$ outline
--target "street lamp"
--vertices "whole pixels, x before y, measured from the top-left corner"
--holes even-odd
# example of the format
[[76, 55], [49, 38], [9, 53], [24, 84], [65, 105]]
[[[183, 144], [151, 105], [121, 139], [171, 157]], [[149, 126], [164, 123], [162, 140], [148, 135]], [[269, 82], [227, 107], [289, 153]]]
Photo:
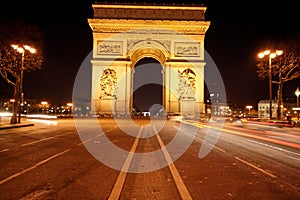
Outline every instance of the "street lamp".
[[271, 50], [266, 50], [264, 51], [259, 53], [258, 56], [260, 58], [264, 58], [262, 57], [268, 56], [269, 58], [269, 111], [270, 121], [272, 118], [272, 59], [283, 54], [283, 51], [281, 50], [277, 50], [274, 52], [269, 51]]
[[298, 86], [296, 92], [295, 90], [295, 94], [297, 97], [297, 105], [296, 103], [297, 109], [297, 120], [299, 120], [299, 99], [300, 91]]
[[72, 111], [73, 103], [67, 103], [67, 105], [69, 109], [69, 115], [71, 116], [72, 115]]
[[42, 113], [45, 113], [43, 112], [45, 108], [46, 111], [44, 112], [47, 113], [47, 108], [48, 102], [47, 101], [43, 101], [41, 102], [42, 108]]
[[23, 93], [22, 89], [23, 81], [24, 62], [25, 54], [25, 50], [29, 51], [31, 53], [35, 53], [36, 51], [36, 49], [31, 47], [28, 45], [23, 45], [23, 47], [19, 47], [18, 45], [11, 45], [13, 49], [14, 49], [20, 53], [22, 54], [21, 62], [20, 75], [19, 90], [19, 94], [18, 94], [21, 100], [20, 101], [22, 102], [19, 102], [19, 106], [18, 119], [18, 123], [22, 122], [21, 121], [21, 104], [23, 101]]
[[250, 115], [250, 110], [253, 108], [251, 107], [253, 106], [249, 105], [245, 107], [249, 110], [248, 114]]

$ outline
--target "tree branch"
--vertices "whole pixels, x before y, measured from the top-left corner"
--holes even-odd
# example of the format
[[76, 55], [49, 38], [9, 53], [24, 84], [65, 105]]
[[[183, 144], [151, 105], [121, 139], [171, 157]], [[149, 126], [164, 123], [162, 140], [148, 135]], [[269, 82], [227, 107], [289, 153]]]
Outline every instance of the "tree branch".
[[7, 83], [15, 87], [16, 85], [16, 83], [15, 83], [8, 78], [7, 73], [6, 71], [0, 71], [1, 76], [5, 79]]

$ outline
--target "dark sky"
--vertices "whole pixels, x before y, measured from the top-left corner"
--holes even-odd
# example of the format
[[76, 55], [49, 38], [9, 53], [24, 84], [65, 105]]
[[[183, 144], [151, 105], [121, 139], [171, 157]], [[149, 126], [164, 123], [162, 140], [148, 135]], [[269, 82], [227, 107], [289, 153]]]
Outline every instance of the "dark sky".
[[[202, 3], [207, 7], [206, 20], [211, 21], [211, 25], [206, 35], [205, 44], [205, 49], [213, 59], [221, 73], [229, 102], [242, 105], [249, 104], [255, 105], [261, 99], [268, 99], [268, 80], [259, 80], [256, 73], [256, 56], [261, 43], [265, 40], [278, 40], [289, 34], [299, 33], [299, 12], [295, 1], [282, 1], [278, 3], [270, 0], [264, 1], [236, 1], [202, 0], [195, 1], [187, 0], [185, 1], [158, 1], [169, 3]], [[24, 74], [24, 92], [26, 96], [42, 100], [48, 100], [54, 103], [65, 103], [72, 100], [72, 88], [79, 67], [92, 49], [92, 32], [87, 22], [87, 18], [92, 18], [92, 0], [56, 1], [2, 1], [0, 8], [0, 15], [11, 17], [21, 17], [25, 22], [38, 24], [45, 33], [45, 62], [40, 70]], [[297, 84], [300, 85], [299, 79], [284, 86], [284, 96], [289, 97], [294, 97], [294, 93]], [[12, 88], [1, 79], [0, 84], [1, 93], [12, 93]]]

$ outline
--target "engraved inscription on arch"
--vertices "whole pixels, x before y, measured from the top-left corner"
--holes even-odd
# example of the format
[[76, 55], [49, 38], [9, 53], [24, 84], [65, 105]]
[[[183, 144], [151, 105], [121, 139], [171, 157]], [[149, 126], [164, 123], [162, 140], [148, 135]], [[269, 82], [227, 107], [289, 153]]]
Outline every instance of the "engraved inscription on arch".
[[186, 43], [180, 42], [175, 42], [175, 56], [180, 57], [199, 57], [200, 55], [200, 43], [198, 42], [190, 42]]
[[123, 53], [123, 42], [121, 41], [97, 41], [97, 55], [122, 55]]

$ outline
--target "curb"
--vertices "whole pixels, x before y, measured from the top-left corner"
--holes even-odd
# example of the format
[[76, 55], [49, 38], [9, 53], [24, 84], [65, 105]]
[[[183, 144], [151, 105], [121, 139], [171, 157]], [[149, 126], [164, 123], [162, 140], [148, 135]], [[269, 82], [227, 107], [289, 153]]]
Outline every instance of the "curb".
[[0, 130], [8, 129], [17, 128], [24, 127], [33, 126], [35, 125], [31, 123], [29, 124], [17, 124], [5, 125], [1, 126], [0, 124]]

